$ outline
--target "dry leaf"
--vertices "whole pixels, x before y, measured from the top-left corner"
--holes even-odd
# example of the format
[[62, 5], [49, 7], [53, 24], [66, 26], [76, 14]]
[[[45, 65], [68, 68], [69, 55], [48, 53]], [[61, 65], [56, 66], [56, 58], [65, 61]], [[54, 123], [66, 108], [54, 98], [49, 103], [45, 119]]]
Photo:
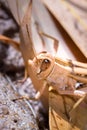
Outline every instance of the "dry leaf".
[[82, 102], [78, 107], [71, 112], [70, 111], [72, 108], [74, 104], [77, 100], [69, 96], [62, 96], [58, 94], [55, 90], [51, 90], [53, 91], [50, 91], [49, 96], [49, 120], [50, 130], [64, 130], [62, 129], [69, 130], [86, 130], [87, 128], [87, 106], [86, 102]]

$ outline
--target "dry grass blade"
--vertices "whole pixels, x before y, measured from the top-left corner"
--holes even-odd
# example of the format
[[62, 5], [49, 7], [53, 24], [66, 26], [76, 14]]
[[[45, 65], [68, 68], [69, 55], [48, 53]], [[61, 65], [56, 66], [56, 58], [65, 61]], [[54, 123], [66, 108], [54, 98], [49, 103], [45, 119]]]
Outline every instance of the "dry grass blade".
[[19, 23], [23, 21], [22, 20], [26, 11], [26, 10], [28, 6], [28, 4], [30, 0], [14, 0], [16, 1], [12, 0], [7, 0], [7, 1], [9, 5], [9, 7], [14, 17], [19, 25], [21, 24]]
[[80, 2], [79, 4], [79, 2], [74, 0], [75, 1], [71, 0], [72, 1], [64, 0], [55, 0], [55, 2], [52, 0], [42, 0], [50, 11], [59, 22], [69, 35], [73, 40], [75, 43], [85, 56], [87, 59], [87, 36], [86, 38], [87, 34], [87, 26], [86, 22], [87, 22], [86, 14], [87, 10], [86, 11], [87, 5], [87, 1], [84, 1], [86, 0]]

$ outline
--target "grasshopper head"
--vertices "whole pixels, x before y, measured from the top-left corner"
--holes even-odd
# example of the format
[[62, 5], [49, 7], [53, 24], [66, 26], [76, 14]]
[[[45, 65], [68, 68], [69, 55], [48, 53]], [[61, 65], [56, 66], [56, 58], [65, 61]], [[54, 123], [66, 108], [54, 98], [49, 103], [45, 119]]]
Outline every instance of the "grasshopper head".
[[49, 53], [45, 52], [43, 52], [39, 54], [32, 60], [33, 61], [29, 60], [29, 64], [30, 64], [32, 69], [36, 76], [40, 79], [47, 79], [45, 78], [49, 75], [53, 68], [54, 64], [55, 61], [53, 55], [52, 57]]

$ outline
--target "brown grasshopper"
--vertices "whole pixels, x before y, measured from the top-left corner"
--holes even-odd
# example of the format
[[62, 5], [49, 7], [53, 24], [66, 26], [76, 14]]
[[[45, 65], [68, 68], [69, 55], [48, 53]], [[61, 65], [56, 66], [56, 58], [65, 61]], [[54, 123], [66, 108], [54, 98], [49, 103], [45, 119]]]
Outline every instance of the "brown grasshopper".
[[50, 54], [46, 52], [43, 52], [39, 54], [32, 60], [29, 60], [28, 62], [31, 66], [34, 74], [38, 77], [39, 80], [43, 79], [45, 83], [45, 88], [46, 86], [46, 84], [53, 86], [58, 92], [59, 94], [64, 95], [70, 95], [77, 96], [81, 97], [78, 101], [74, 106], [74, 108], [85, 98], [86, 94], [86, 92], [82, 90], [76, 90], [75, 86], [77, 81], [87, 84], [87, 64], [85, 63], [78, 62], [69, 60], [63, 60], [59, 58], [54, 56], [54, 57]]
[[[0, 36], [0, 40], [5, 40], [3, 41], [11, 42], [11, 44], [19, 50], [21, 51], [25, 64], [26, 72], [27, 76], [30, 76], [35, 87], [38, 92], [35, 97], [35, 99], [38, 99], [39, 97], [43, 97], [42, 99], [44, 103], [45, 107], [47, 107], [48, 106], [46, 100], [47, 102], [47, 89], [49, 88], [45, 87], [48, 85], [46, 84], [51, 85], [61, 94], [77, 96], [83, 97], [78, 101], [80, 102], [82, 101], [86, 94], [85, 92], [79, 90], [75, 90], [75, 87], [76, 81], [87, 83], [87, 64], [76, 62], [69, 60], [64, 61], [64, 60], [57, 58], [59, 57], [54, 57], [50, 54], [46, 52], [43, 52], [37, 55], [34, 49], [31, 32], [30, 24], [31, 16], [31, 12], [32, 2], [30, 2], [30, 3], [23, 19], [22, 23], [20, 23], [21, 27], [20, 30], [21, 38], [21, 42], [20, 44], [16, 42], [15, 42], [8, 38], [3, 36]], [[44, 35], [49, 37], [54, 40], [54, 42], [58, 41], [54, 38], [42, 33]], [[45, 92], [45, 93], [43, 92], [44, 90]], [[46, 88], [46, 92], [45, 90]]]

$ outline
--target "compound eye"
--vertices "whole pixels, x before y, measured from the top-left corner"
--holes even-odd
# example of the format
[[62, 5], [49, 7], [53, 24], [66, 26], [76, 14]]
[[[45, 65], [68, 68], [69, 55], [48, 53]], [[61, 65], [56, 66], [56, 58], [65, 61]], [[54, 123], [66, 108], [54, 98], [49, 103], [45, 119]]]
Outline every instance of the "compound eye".
[[41, 71], [44, 71], [49, 68], [50, 64], [51, 64], [50, 60], [46, 59], [44, 59], [41, 64], [41, 69], [40, 67]]

